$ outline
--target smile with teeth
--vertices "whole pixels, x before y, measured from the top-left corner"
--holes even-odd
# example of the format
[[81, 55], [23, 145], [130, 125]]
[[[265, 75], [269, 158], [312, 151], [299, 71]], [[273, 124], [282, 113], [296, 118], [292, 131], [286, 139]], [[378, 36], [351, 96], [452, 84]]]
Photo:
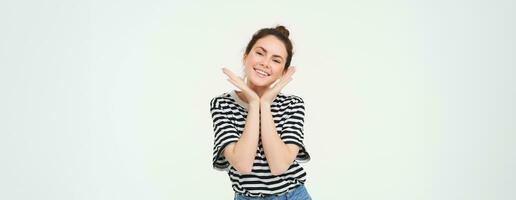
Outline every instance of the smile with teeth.
[[262, 78], [270, 76], [271, 75], [266, 72], [262, 70], [258, 69], [254, 69], [257, 73], [259, 77], [263, 77]]

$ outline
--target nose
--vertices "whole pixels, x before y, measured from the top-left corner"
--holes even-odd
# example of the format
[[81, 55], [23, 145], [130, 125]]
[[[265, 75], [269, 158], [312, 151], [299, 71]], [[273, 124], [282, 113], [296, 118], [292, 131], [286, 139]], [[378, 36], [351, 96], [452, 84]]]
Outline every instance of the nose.
[[266, 59], [262, 59], [259, 63], [260, 66], [265, 68], [268, 69], [269, 67], [268, 61]]

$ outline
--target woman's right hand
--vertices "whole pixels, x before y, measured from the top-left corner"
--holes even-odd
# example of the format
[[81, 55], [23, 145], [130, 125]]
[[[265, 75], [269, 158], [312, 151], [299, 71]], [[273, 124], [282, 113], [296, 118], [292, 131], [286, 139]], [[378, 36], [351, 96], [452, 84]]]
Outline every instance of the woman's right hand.
[[240, 77], [235, 74], [229, 69], [224, 67], [223, 69], [223, 73], [227, 75], [228, 79], [227, 80], [240, 89], [244, 94], [248, 102], [246, 103], [251, 104], [259, 104], [260, 100], [260, 97], [250, 88], [248, 86], [241, 77]]

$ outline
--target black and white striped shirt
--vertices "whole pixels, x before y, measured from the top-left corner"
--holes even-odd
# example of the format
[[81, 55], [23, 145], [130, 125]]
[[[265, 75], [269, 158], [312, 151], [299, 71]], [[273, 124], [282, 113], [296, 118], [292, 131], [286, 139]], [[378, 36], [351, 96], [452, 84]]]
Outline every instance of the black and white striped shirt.
[[214, 168], [222, 171], [227, 171], [234, 191], [247, 196], [258, 197], [262, 197], [266, 195], [282, 193], [300, 184], [304, 184], [306, 180], [306, 173], [299, 163], [303, 163], [309, 161], [310, 157], [303, 143], [304, 134], [303, 129], [305, 111], [303, 98], [293, 95], [286, 95], [280, 92], [271, 104], [271, 110], [276, 127], [277, 132], [285, 144], [297, 144], [300, 148], [299, 153], [294, 161], [286, 172], [277, 176], [271, 174], [270, 169], [265, 156], [263, 147], [260, 139], [258, 145], [255, 158], [251, 174], [242, 174], [229, 164], [221, 151], [230, 143], [237, 142], [244, 129], [247, 112], [248, 104], [242, 101], [233, 90], [215, 97], [210, 101], [210, 109], [212, 114], [214, 134], [213, 165]]

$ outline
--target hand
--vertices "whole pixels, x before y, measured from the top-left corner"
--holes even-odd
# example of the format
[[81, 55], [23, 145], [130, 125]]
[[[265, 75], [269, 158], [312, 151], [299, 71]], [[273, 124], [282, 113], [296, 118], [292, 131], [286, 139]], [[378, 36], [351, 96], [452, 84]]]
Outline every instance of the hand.
[[246, 103], [251, 104], [259, 104], [260, 100], [260, 97], [251, 89], [250, 89], [244, 81], [243, 79], [236, 75], [230, 70], [224, 67], [223, 69], [223, 73], [225, 73], [228, 77], [228, 79], [227, 80], [237, 87], [242, 91], [248, 102]]
[[268, 105], [271, 105], [273, 101], [282, 89], [292, 80], [291, 76], [295, 73], [295, 67], [291, 66], [283, 76], [277, 81], [273, 85], [273, 87], [268, 88], [261, 97], [260, 100], [260, 104], [266, 103], [264, 104]]

